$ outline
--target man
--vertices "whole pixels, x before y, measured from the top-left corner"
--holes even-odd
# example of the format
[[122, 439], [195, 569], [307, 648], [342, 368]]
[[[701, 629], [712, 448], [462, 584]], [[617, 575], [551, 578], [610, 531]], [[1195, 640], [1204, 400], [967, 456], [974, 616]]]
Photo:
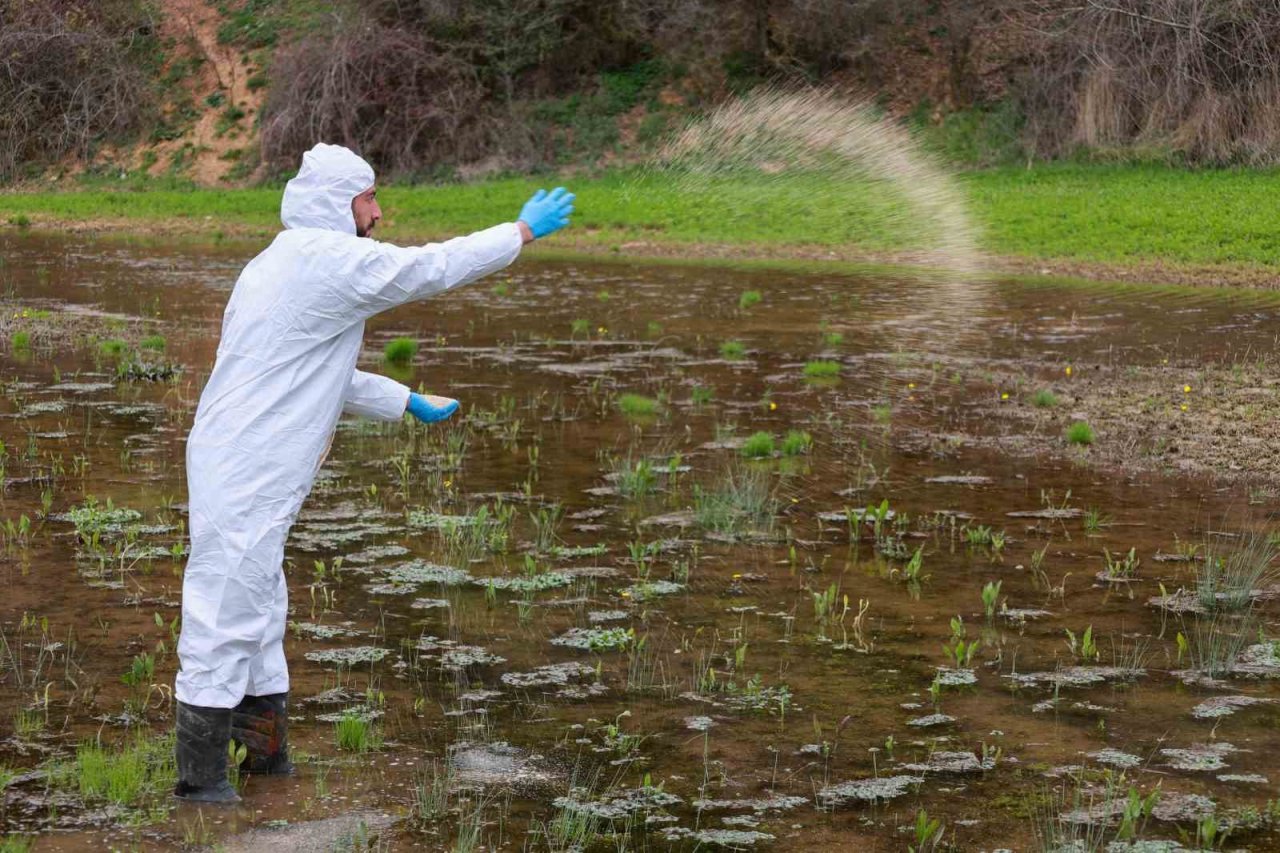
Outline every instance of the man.
[[557, 187], [550, 195], [541, 190], [523, 206], [519, 220], [438, 244], [406, 249], [368, 239], [380, 218], [372, 167], [346, 148], [322, 144], [305, 153], [300, 171], [286, 186], [280, 211], [285, 230], [243, 269], [226, 308], [215, 367], [202, 393], [187, 447], [191, 551], [185, 574], [177, 683], [177, 797], [204, 802], [235, 802], [239, 798], [227, 779], [228, 743], [233, 738], [247, 748], [244, 771], [288, 774], [287, 719], [288, 676], [283, 647], [287, 610], [287, 588], [282, 566], [288, 532], [317, 472], [341, 412], [394, 422], [407, 413], [425, 422], [446, 418], [457, 409], [457, 401], [416, 395], [399, 382], [355, 369], [366, 319], [382, 311], [468, 283], [513, 263], [523, 244], [567, 226], [574, 196]]

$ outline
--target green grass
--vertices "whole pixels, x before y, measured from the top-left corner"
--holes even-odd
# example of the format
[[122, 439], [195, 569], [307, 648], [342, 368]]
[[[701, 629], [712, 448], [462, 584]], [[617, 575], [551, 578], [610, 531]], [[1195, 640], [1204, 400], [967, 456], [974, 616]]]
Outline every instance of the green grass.
[[107, 339], [99, 342], [99, 351], [105, 355], [112, 356], [120, 356], [124, 354], [127, 349], [127, 344], [124, 340], [118, 339]]
[[1059, 402], [1058, 397], [1051, 391], [1047, 389], [1039, 389], [1030, 396], [1030, 401], [1033, 406], [1040, 408], [1051, 408], [1057, 406]]
[[361, 753], [379, 749], [382, 745], [382, 736], [376, 725], [356, 712], [345, 713], [334, 725], [336, 744], [340, 750]]
[[739, 309], [746, 310], [760, 303], [763, 297], [759, 290], [749, 290], [743, 292], [739, 298]]
[[166, 340], [164, 336], [158, 334], [145, 337], [141, 340], [139, 344], [141, 348], [158, 352], [163, 352], [166, 347]]
[[10, 342], [12, 350], [24, 350], [29, 349], [31, 342], [31, 338], [30, 333], [23, 331], [13, 332], [10, 338]]
[[784, 456], [794, 456], [803, 454], [808, 452], [812, 446], [813, 440], [809, 433], [799, 430], [790, 430], [781, 442], [781, 451]]
[[1071, 424], [1066, 431], [1066, 436], [1069, 443], [1085, 446], [1090, 445], [1095, 441], [1095, 434], [1093, 428], [1086, 422], [1082, 421], [1078, 421]]
[[747, 438], [741, 448], [741, 454], [749, 458], [766, 458], [772, 456], [775, 451], [775, 438], [768, 432], [760, 431], [753, 434]]
[[720, 346], [719, 350], [721, 357], [728, 360], [742, 360], [745, 356], [745, 347], [740, 341], [732, 340], [723, 342]]
[[51, 766], [49, 778], [55, 788], [75, 790], [88, 801], [107, 801], [138, 809], [154, 798], [167, 797], [176, 779], [172, 737], [141, 735], [117, 747], [107, 747], [96, 741], [86, 741], [77, 748], [75, 758], [60, 761]]
[[650, 417], [657, 413], [659, 406], [658, 400], [627, 392], [619, 397], [618, 404], [620, 411], [628, 417]]
[[841, 370], [841, 366], [839, 362], [831, 361], [810, 361], [805, 364], [803, 371], [805, 377], [813, 379], [828, 379], [838, 377]]
[[[1155, 260], [1176, 265], [1280, 266], [1280, 231], [1274, 224], [1274, 200], [1280, 192], [1280, 169], [1186, 169], [1150, 164], [1055, 163], [976, 170], [959, 175], [983, 232], [983, 248], [1002, 255], [1118, 263]], [[875, 182], [835, 188], [820, 174], [805, 173], [789, 177], [736, 175], [714, 180], [693, 193], [673, 180], [633, 169], [563, 179], [578, 195], [573, 228], [551, 241], [615, 249], [628, 240], [670, 244], [850, 246], [869, 251], [902, 249], [928, 240], [927, 231], [901, 227], [901, 197], [892, 187]], [[119, 220], [136, 222], [139, 229], [160, 222], [206, 236], [222, 230], [261, 237], [279, 230], [280, 187], [197, 189], [170, 180], [130, 182], [130, 188], [0, 194], [0, 221], [31, 222], [42, 217], [65, 221]], [[388, 221], [379, 230], [379, 237], [400, 243], [476, 230], [514, 216], [534, 188], [560, 180], [549, 176], [492, 179], [473, 183], [382, 187], [379, 196]], [[767, 198], [768, 215], [760, 215], [762, 200]]]
[[409, 364], [418, 352], [418, 343], [413, 339], [405, 337], [397, 337], [386, 344], [384, 348], [384, 357], [387, 362], [400, 365]]

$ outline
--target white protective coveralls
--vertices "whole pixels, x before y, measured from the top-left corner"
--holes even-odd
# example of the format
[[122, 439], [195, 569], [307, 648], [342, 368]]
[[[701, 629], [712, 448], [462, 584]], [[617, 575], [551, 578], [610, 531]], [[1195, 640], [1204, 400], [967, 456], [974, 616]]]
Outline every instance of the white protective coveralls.
[[341, 412], [392, 422], [403, 417], [410, 390], [399, 382], [355, 369], [367, 317], [466, 283], [507, 266], [519, 255], [523, 240], [514, 222], [441, 243], [406, 249], [357, 236], [351, 205], [354, 196], [374, 185], [373, 168], [347, 148], [321, 144], [305, 154], [301, 170], [286, 186], [280, 211], [285, 230], [241, 272], [225, 311], [215, 367], [203, 391], [187, 446], [190, 554], [184, 576], [177, 699], [201, 707], [232, 708], [245, 696], [265, 696], [289, 691], [283, 644], [288, 609], [283, 560], [287, 534], [311, 486]]

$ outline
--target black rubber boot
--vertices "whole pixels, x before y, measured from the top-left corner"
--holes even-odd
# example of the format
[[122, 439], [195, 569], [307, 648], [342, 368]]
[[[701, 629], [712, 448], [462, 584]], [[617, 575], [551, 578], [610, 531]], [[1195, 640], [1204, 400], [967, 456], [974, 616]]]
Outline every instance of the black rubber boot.
[[264, 696], [246, 696], [232, 712], [231, 725], [231, 737], [246, 747], [247, 754], [240, 767], [241, 771], [253, 774], [287, 775], [293, 773], [293, 767], [289, 759], [287, 735], [288, 730], [287, 693]]
[[178, 780], [174, 793], [176, 797], [190, 801], [227, 804], [239, 802], [240, 798], [227, 778], [228, 750], [231, 732], [232, 709], [199, 707], [178, 702], [176, 718], [176, 755]]

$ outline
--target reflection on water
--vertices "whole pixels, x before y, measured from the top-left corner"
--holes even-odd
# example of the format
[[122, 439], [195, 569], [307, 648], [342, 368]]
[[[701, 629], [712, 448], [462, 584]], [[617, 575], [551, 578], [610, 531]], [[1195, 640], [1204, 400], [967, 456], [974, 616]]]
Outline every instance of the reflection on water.
[[[945, 283], [912, 278], [525, 260], [503, 276], [371, 322], [364, 366], [380, 371], [382, 344], [402, 334], [422, 341], [408, 381], [463, 400], [463, 419], [430, 429], [345, 422], [288, 547], [296, 778], [247, 781], [244, 808], [210, 819], [139, 794], [131, 811], [77, 782], [76, 746], [89, 737], [118, 748], [135, 732], [168, 731], [184, 527], [183, 441], [214, 353], [221, 309], [249, 248], [200, 249], [4, 238], [5, 336], [29, 331], [25, 347], [2, 343], [5, 576], [3, 668], [7, 830], [50, 832], [53, 849], [219, 840], [266, 820], [305, 821], [362, 810], [394, 817], [392, 847], [447, 846], [459, 834], [510, 847], [565, 848], [591, 835], [605, 849], [719, 843], [780, 849], [903, 849], [923, 808], [960, 848], [1027, 847], [1063, 813], [1097, 821], [1108, 808], [1106, 770], [1117, 793], [1162, 791], [1144, 837], [1175, 838], [1208, 812], [1258, 818], [1241, 843], [1266, 845], [1269, 755], [1279, 744], [1270, 650], [1271, 612], [1265, 601], [1219, 619], [1254, 675], [1184, 684], [1205, 620], [1147, 605], [1150, 598], [1195, 585], [1191, 552], [1230, 511], [1236, 528], [1267, 509], [1201, 481], [1115, 475], [1052, 455], [1013, 457], [945, 437], [999, 430], [973, 401], [973, 384], [999, 365], [1156, 364], [1167, 358], [1231, 362], [1273, 344], [1275, 299], [1261, 295], [995, 283], [951, 313]], [[181, 365], [173, 381], [117, 381], [135, 349], [143, 362]], [[373, 752], [340, 751], [334, 726], [345, 717], [365, 720]], [[763, 300], [740, 308], [744, 290]]]

